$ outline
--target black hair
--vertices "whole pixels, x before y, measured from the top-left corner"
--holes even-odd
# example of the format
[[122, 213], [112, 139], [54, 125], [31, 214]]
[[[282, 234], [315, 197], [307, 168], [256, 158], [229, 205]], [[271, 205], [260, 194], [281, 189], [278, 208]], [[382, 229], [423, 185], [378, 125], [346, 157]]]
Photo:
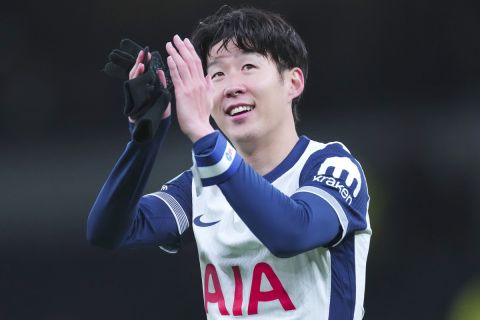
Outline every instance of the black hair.
[[[304, 42], [291, 26], [279, 15], [271, 12], [255, 8], [247, 7], [236, 9], [224, 5], [217, 12], [200, 21], [191, 38], [194, 45], [201, 59], [205, 71], [208, 56], [212, 47], [221, 42], [219, 49], [226, 49], [231, 40], [235, 46], [246, 52], [255, 52], [272, 59], [275, 63], [280, 75], [283, 71], [297, 67], [301, 69], [306, 81], [308, 73], [308, 54]], [[295, 121], [299, 120], [297, 108], [300, 99], [300, 95], [292, 101], [292, 110]]]

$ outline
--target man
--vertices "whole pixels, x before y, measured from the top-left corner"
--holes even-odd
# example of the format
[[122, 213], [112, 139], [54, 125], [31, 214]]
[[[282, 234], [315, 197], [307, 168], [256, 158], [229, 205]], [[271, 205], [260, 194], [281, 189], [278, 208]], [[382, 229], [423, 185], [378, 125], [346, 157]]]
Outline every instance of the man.
[[[237, 9], [223, 8], [215, 14], [202, 21], [192, 36], [192, 42], [177, 35], [165, 46], [168, 54], [167, 62], [174, 88], [178, 120], [181, 130], [193, 143], [193, 167], [165, 184], [158, 192], [141, 196], [156, 155], [169, 124], [170, 107], [166, 110], [155, 137], [145, 143], [131, 141], [113, 170], [95, 202], [88, 220], [88, 239], [96, 245], [113, 248], [143, 245], [157, 245], [170, 252], [178, 250], [186, 230], [192, 226], [198, 249], [202, 276], [205, 311], [208, 319], [250, 318], [265, 319], [362, 319], [366, 262], [371, 232], [368, 215], [368, 190], [361, 166], [343, 145], [338, 142], [323, 144], [298, 136], [295, 126], [296, 106], [304, 88], [307, 69], [307, 53], [303, 42], [293, 28], [277, 15], [251, 8]], [[144, 72], [144, 52], [140, 52], [129, 78], [136, 78]], [[209, 121], [211, 116], [222, 132], [213, 129]], [[157, 74], [165, 86], [165, 73], [160, 70]]]

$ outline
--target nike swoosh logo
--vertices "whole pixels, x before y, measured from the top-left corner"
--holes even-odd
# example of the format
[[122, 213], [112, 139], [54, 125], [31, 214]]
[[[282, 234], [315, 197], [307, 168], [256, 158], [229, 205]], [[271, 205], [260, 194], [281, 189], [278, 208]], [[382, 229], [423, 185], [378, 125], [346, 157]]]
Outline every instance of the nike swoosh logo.
[[193, 220], [194, 224], [200, 227], [208, 227], [216, 224], [221, 221], [220, 220], [211, 222], [203, 222], [202, 223], [201, 218], [203, 215], [203, 214], [198, 216]]

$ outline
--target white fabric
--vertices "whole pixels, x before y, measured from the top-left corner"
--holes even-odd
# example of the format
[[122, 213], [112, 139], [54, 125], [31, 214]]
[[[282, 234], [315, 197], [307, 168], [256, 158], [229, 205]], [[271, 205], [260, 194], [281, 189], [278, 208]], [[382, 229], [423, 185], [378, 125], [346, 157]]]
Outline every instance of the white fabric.
[[[214, 186], [203, 188], [201, 196], [192, 196], [192, 220], [200, 216], [203, 223], [221, 221], [208, 227], [202, 227], [192, 224], [199, 255], [202, 279], [204, 283], [206, 264], [214, 264], [229, 315], [220, 315], [218, 303], [208, 303], [207, 319], [249, 319], [308, 320], [329, 320], [329, 315], [331, 288], [331, 252], [325, 248], [318, 248], [290, 258], [277, 258], [259, 241], [233, 210], [218, 187]], [[258, 302], [258, 315], [248, 315], [248, 311], [254, 267], [261, 263], [267, 263], [274, 271], [295, 307], [295, 310], [285, 311], [278, 300]], [[309, 156], [327, 145], [311, 141], [298, 161], [286, 172], [273, 182], [274, 186], [289, 196], [298, 191], [300, 174]], [[368, 231], [356, 234], [356, 251], [359, 255], [356, 267], [357, 278], [355, 320], [362, 318], [366, 252], [368, 248], [370, 236]], [[233, 307], [235, 299], [235, 277], [232, 266], [239, 266], [242, 282], [242, 315], [233, 316]], [[343, 210], [333, 197], [312, 187], [303, 189], [304, 192], [311, 192], [327, 200], [337, 212], [345, 234], [348, 222]], [[261, 292], [272, 290], [272, 286], [264, 274], [261, 281]], [[211, 278], [207, 285], [209, 292], [215, 292]], [[196, 187], [192, 182], [192, 193]]]

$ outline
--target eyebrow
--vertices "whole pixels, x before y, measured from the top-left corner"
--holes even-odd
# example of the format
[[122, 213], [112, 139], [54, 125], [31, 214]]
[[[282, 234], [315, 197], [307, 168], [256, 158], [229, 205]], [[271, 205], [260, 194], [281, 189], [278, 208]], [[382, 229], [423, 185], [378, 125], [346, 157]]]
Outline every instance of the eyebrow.
[[[215, 58], [210, 62], [207, 61], [206, 67], [207, 69], [212, 66], [215, 65], [220, 64], [222, 59], [228, 58], [224, 56], [220, 56]], [[249, 55], [257, 55], [262, 56], [260, 53], [256, 52], [247, 52], [243, 51], [242, 53], [239, 53], [235, 55], [240, 55], [244, 54]]]
[[221, 63], [217, 60], [219, 59], [214, 59], [213, 61], [209, 62], [208, 61], [206, 67], [207, 69], [212, 66]]
[[222, 63], [221, 59], [222, 60], [223, 60], [228, 57], [225, 56], [220, 56], [215, 58], [209, 62], [207, 60], [207, 69], [212, 66], [215, 65]]

